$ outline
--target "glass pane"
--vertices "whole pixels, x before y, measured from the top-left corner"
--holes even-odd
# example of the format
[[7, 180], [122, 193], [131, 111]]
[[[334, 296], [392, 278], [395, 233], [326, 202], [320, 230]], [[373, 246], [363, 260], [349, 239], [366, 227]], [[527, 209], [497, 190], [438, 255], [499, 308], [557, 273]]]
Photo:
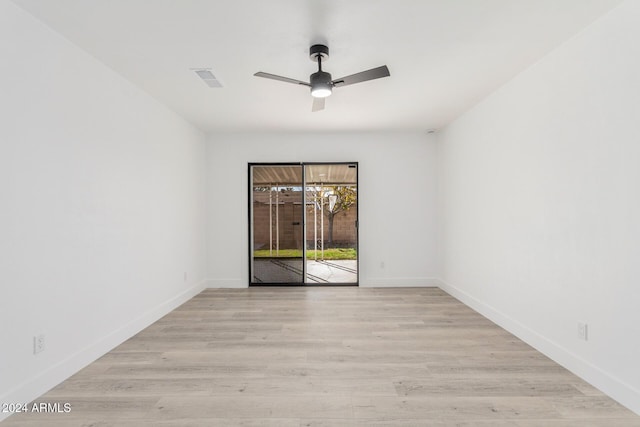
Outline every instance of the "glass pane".
[[358, 283], [357, 240], [357, 214], [357, 164], [315, 164], [306, 166], [305, 172], [306, 180], [306, 242], [307, 248], [306, 283], [311, 284], [334, 283]]
[[251, 282], [267, 284], [302, 284], [304, 275], [303, 250], [303, 211], [302, 166], [297, 165], [285, 166], [257, 166], [252, 166], [252, 195], [251, 199], [252, 209], [252, 231], [253, 253], [251, 267]]

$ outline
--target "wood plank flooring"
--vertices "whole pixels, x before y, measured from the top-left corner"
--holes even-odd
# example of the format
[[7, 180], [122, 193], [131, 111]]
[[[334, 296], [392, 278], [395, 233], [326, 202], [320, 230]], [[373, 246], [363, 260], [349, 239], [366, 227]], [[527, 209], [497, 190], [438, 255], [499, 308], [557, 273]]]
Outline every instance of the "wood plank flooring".
[[206, 290], [38, 399], [37, 402], [71, 403], [71, 413], [15, 414], [4, 422], [9, 426], [282, 426], [490, 426], [613, 427], [640, 426], [640, 418], [552, 361], [437, 288], [370, 289], [353, 287], [255, 288], [236, 290]]

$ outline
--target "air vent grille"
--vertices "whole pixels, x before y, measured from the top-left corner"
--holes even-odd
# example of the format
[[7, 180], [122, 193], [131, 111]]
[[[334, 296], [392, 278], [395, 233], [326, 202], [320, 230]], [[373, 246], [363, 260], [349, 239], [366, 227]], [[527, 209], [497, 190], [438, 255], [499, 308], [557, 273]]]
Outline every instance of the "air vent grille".
[[209, 87], [214, 88], [221, 88], [222, 84], [219, 81], [214, 75], [209, 68], [199, 68], [197, 69], [192, 69]]

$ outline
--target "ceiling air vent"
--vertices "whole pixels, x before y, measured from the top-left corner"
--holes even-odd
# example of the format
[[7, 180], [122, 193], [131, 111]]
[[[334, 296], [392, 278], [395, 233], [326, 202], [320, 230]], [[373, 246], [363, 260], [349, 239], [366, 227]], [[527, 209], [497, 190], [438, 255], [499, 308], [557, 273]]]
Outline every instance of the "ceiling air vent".
[[199, 68], [197, 69], [192, 69], [209, 87], [214, 88], [221, 88], [222, 86], [221, 84], [212, 73], [210, 68]]

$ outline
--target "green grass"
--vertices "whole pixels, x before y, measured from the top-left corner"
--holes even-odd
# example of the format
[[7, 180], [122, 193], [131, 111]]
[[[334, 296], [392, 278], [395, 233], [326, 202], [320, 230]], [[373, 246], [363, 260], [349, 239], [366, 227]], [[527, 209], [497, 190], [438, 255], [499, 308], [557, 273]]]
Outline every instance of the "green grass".
[[[324, 250], [324, 260], [354, 260], [358, 257], [355, 248], [329, 248]], [[302, 258], [302, 250], [292, 249], [281, 249], [278, 256], [282, 258]], [[254, 257], [259, 258], [266, 257], [270, 257], [269, 250], [254, 250]], [[314, 259], [315, 250], [307, 250], [307, 259]], [[276, 257], [276, 252], [274, 249], [271, 256]], [[318, 249], [318, 259], [321, 255], [321, 251]]]

